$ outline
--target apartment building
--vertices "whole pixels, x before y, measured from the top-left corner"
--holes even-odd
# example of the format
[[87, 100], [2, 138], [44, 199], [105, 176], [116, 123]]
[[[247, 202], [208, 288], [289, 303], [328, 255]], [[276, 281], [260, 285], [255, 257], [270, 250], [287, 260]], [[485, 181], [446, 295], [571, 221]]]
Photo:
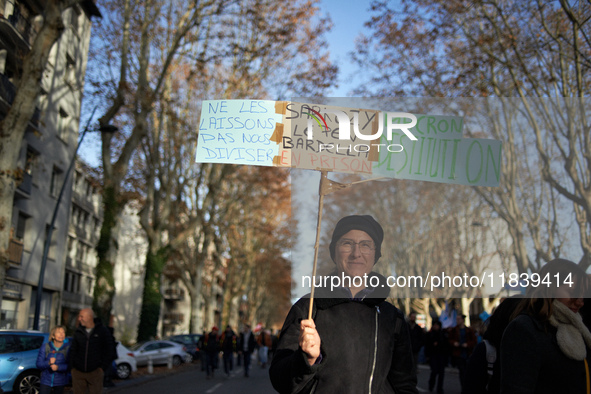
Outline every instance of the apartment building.
[[[35, 311], [37, 291], [42, 291], [39, 328], [46, 331], [52, 325], [62, 321], [60, 304], [64, 283], [77, 283], [71, 278], [71, 272], [65, 269], [69, 251], [70, 228], [68, 224], [69, 206], [73, 198], [72, 183], [74, 176], [65, 177], [77, 146], [80, 119], [82, 95], [90, 40], [91, 22], [92, 17], [100, 17], [100, 12], [92, 0], [84, 0], [64, 11], [63, 18], [66, 29], [51, 51], [48, 63], [42, 79], [42, 92], [37, 103], [37, 109], [29, 123], [20, 152], [19, 166], [25, 170], [23, 182], [19, 185], [14, 198], [10, 246], [10, 262], [3, 294], [0, 328], [32, 329]], [[30, 49], [42, 22], [43, 9], [46, 2], [41, 0], [0, 0], [0, 119], [12, 105], [16, 90], [13, 82], [19, 79], [23, 59]], [[44, 246], [54, 210], [64, 181], [66, 182], [63, 195], [59, 205], [51, 239], [42, 289], [38, 289]]]
[[91, 176], [91, 169], [83, 162], [77, 159], [72, 184], [72, 197], [69, 206], [70, 213], [69, 218], [63, 284], [60, 303], [61, 323], [67, 327], [75, 327], [77, 314], [82, 309], [92, 306], [92, 295], [95, 278], [94, 271], [97, 262], [97, 258], [95, 249], [98, 242], [103, 217], [100, 190], [100, 185], [96, 177]]

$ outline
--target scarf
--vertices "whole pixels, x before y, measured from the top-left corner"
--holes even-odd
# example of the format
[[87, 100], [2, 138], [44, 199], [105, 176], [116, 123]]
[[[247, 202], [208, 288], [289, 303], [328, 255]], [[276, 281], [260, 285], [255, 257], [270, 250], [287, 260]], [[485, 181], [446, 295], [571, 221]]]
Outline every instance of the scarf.
[[549, 320], [550, 324], [558, 329], [556, 336], [559, 348], [566, 356], [574, 360], [583, 361], [586, 357], [586, 348], [591, 346], [591, 334], [588, 328], [584, 325], [582, 317], [579, 313], [575, 313], [558, 300], [553, 300], [553, 313]]

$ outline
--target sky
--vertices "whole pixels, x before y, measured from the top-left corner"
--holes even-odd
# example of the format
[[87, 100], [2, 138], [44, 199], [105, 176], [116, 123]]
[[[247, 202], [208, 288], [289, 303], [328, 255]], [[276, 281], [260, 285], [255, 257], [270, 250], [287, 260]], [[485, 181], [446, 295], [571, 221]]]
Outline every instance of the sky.
[[355, 48], [355, 39], [361, 32], [368, 32], [363, 25], [371, 17], [368, 11], [370, 4], [370, 0], [321, 0], [320, 5], [322, 13], [328, 13], [332, 19], [333, 27], [326, 36], [332, 61], [339, 66], [339, 87], [330, 92], [332, 97], [349, 97], [352, 90], [358, 82], [354, 75], [356, 67], [352, 62], [350, 54]]
[[[330, 93], [330, 97], [350, 97], [351, 93], [360, 79], [354, 77], [356, 68], [351, 59], [350, 52], [355, 50], [355, 40], [360, 33], [368, 31], [362, 26], [370, 17], [368, 10], [371, 1], [361, 0], [321, 0], [320, 5], [322, 13], [328, 13], [334, 26], [326, 36], [331, 59], [339, 67], [338, 88], [334, 88]], [[292, 293], [292, 300], [296, 300], [309, 292], [309, 289], [301, 286], [302, 276], [311, 275], [313, 267], [314, 251], [318, 212], [318, 191], [320, 179], [319, 171], [301, 170], [292, 170], [297, 172], [293, 178], [298, 180], [292, 183], [292, 190], [293, 212], [297, 217], [299, 224], [298, 230], [299, 236], [291, 256], [292, 262], [292, 277], [295, 282], [295, 286]], [[321, 231], [327, 231], [321, 223]]]

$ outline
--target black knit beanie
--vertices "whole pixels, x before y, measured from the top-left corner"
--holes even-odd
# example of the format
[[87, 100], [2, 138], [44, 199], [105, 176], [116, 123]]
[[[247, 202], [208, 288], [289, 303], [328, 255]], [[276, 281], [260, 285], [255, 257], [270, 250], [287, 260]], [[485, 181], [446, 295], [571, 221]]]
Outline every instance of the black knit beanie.
[[381, 246], [384, 236], [383, 230], [380, 224], [370, 215], [352, 215], [341, 218], [336, 225], [332, 235], [332, 239], [329, 248], [331, 257], [334, 263], [335, 255], [336, 242], [345, 234], [352, 230], [360, 230], [366, 232], [371, 237], [375, 244], [375, 259], [374, 264], [378, 261], [381, 256]]

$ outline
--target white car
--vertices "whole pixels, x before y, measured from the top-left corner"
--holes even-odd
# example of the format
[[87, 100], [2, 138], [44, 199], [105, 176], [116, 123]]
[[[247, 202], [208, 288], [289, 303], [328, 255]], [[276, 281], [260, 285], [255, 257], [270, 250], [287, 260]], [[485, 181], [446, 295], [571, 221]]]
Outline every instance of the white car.
[[117, 345], [117, 354], [118, 358], [114, 361], [115, 365], [115, 373], [118, 379], [128, 379], [132, 372], [137, 372], [137, 363], [133, 352], [118, 342]]
[[135, 344], [131, 348], [134, 355], [138, 366], [147, 366], [150, 358], [152, 361], [153, 365], [167, 364], [170, 359], [173, 366], [178, 366], [184, 362], [188, 363], [192, 362], [192, 356], [185, 350], [187, 350], [185, 346], [181, 344], [166, 340], [154, 340]]

